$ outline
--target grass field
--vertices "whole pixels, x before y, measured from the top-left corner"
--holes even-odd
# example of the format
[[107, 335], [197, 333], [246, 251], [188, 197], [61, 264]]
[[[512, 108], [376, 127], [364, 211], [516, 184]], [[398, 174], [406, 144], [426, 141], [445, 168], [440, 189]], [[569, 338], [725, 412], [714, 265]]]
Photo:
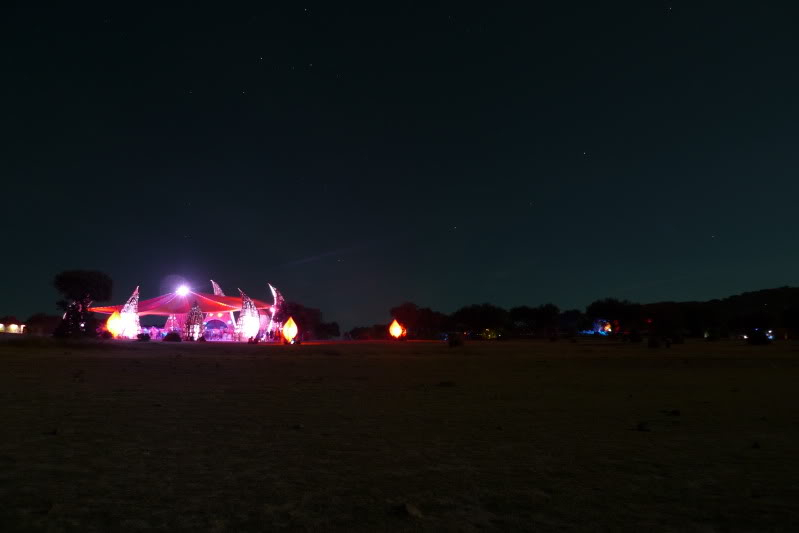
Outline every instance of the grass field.
[[47, 341], [24, 343], [0, 342], [0, 522], [1, 531], [200, 531], [331, 530], [354, 531], [590, 530], [597, 531], [799, 531], [799, 345], [785, 343], [753, 348], [733, 342], [691, 343], [653, 351], [644, 346], [585, 341], [580, 343], [472, 343], [456, 350], [434, 343], [379, 343], [284, 346], [213, 344], [121, 343], [62, 345]]

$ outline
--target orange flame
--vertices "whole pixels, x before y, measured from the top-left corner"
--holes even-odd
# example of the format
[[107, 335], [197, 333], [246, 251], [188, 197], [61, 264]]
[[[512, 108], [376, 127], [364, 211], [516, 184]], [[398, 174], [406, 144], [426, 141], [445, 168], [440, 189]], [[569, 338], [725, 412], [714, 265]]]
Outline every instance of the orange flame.
[[400, 325], [396, 319], [391, 323], [389, 328], [389, 332], [393, 337], [397, 339], [406, 334], [406, 330]]
[[124, 329], [124, 324], [121, 316], [119, 312], [115, 311], [115, 312], [111, 314], [106, 323], [106, 327], [109, 332], [115, 337], [122, 333]]
[[283, 326], [282, 330], [282, 334], [284, 338], [287, 342], [292, 343], [298, 332], [298, 328], [295, 322], [291, 316]]

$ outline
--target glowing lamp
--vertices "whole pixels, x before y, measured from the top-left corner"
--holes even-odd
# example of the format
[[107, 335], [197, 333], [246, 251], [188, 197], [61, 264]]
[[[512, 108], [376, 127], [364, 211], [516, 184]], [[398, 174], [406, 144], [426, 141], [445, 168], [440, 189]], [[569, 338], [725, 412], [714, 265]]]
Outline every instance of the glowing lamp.
[[125, 325], [120, 313], [115, 311], [108, 319], [106, 323], [106, 329], [115, 337], [119, 336], [120, 332], [121, 334], [125, 328]]
[[181, 285], [175, 291], [178, 296], [186, 296], [190, 293], [190, 288], [186, 285]]
[[241, 333], [247, 338], [256, 337], [259, 331], [260, 325], [259, 318], [256, 316], [244, 315], [241, 320]]
[[396, 319], [391, 323], [389, 328], [389, 332], [394, 339], [398, 339], [406, 334], [406, 330], [400, 325]]
[[283, 325], [282, 334], [285, 340], [289, 343], [293, 343], [296, 336], [298, 332], [298, 328], [296, 322], [290, 316], [286, 323]]

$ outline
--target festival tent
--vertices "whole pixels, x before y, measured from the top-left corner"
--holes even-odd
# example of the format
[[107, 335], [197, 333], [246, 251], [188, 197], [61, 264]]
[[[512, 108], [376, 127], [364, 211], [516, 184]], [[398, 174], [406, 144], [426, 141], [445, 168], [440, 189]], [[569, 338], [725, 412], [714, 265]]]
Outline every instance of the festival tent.
[[[187, 291], [184, 295], [177, 292], [170, 293], [147, 300], [138, 301], [138, 315], [153, 315], [166, 316], [184, 314], [189, 313], [195, 300], [203, 313], [214, 313], [236, 311], [242, 310], [242, 297], [236, 297]], [[106, 314], [121, 313], [125, 305], [120, 305], [89, 308], [89, 311]], [[272, 308], [271, 304], [252, 298], [253, 305], [260, 310]]]

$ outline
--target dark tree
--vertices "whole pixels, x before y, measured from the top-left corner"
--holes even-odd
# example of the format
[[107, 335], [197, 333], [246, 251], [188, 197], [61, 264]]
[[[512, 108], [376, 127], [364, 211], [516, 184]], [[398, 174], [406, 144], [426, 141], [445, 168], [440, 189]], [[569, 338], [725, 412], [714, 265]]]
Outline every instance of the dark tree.
[[793, 305], [786, 308], [783, 312], [781, 323], [783, 328], [795, 335], [799, 332], [799, 305]]
[[536, 324], [536, 312], [534, 308], [527, 306], [520, 306], [510, 309], [509, 314], [510, 325], [515, 334], [525, 336], [532, 335]]
[[15, 316], [11, 315], [6, 315], [1, 317], [0, 318], [0, 324], [8, 325], [9, 324], [21, 324], [20, 320]]
[[340, 337], [340, 330], [338, 322], [323, 322], [318, 325], [316, 333], [316, 338], [322, 340]]
[[346, 333], [348, 337], [353, 340], [382, 340], [389, 339], [388, 324], [377, 324], [370, 327], [356, 327]]
[[691, 302], [679, 302], [680, 313], [682, 317], [684, 328], [689, 336], [699, 337], [703, 337], [706, 332], [712, 329], [718, 329], [721, 324], [718, 314], [714, 306], [709, 305], [708, 303], [691, 301]]
[[569, 337], [573, 337], [578, 334], [578, 332], [591, 329], [591, 321], [580, 311], [576, 309], [561, 312], [558, 318], [558, 328]]
[[415, 332], [418, 328], [420, 317], [420, 310], [416, 304], [410, 302], [406, 302], [390, 309], [390, 315], [397, 320], [411, 333]]
[[758, 310], [754, 310], [751, 312], [735, 316], [728, 321], [728, 325], [731, 330], [738, 331], [744, 331], [756, 329], [771, 329], [776, 327], [777, 319], [770, 312]]
[[48, 315], [44, 313], [37, 313], [29, 317], [26, 323], [26, 331], [28, 334], [40, 336], [48, 336], [53, 334], [61, 321], [61, 317], [56, 315]]
[[113, 283], [111, 277], [102, 272], [77, 270], [61, 272], [54, 277], [53, 284], [64, 298], [57, 303], [65, 312], [64, 317], [54, 333], [62, 337], [87, 336], [96, 336], [96, 321], [93, 316], [88, 310], [93, 301], [105, 301], [111, 298]]
[[560, 311], [558, 307], [553, 304], [549, 303], [536, 307], [537, 327], [540, 336], [544, 335], [549, 338], [557, 338], [558, 334], [558, 318]]
[[337, 323], [323, 323], [323, 318], [322, 311], [318, 309], [307, 307], [296, 302], [285, 302], [276, 315], [276, 320], [285, 323], [289, 317], [293, 318], [297, 325], [300, 338], [304, 340], [323, 338], [328, 338], [339, 335], [333, 333], [335, 324], [335, 331], [339, 331]]
[[681, 306], [674, 302], [660, 302], [660, 303], [644, 305], [643, 312], [650, 336], [667, 337], [672, 339], [681, 337], [685, 328], [685, 322]]
[[85, 307], [89, 307], [92, 301], [103, 301], [111, 299], [113, 282], [110, 276], [102, 272], [96, 271], [88, 271], [77, 270], [61, 272], [55, 276], [53, 282], [54, 287], [60, 292], [68, 304], [73, 302], [77, 302]]
[[491, 304], [485, 303], [466, 306], [453, 313], [452, 318], [455, 325], [463, 329], [475, 332], [480, 332], [486, 329], [502, 329], [506, 327], [508, 322], [509, 315], [507, 310]]
[[508, 314], [511, 327], [516, 334], [524, 336], [533, 335], [539, 337], [550, 337], [556, 334], [558, 327], [559, 308], [553, 304], [549, 303], [537, 307], [521, 306], [512, 308]]
[[415, 303], [407, 302], [390, 309], [390, 314], [392, 318], [397, 319], [408, 332], [409, 338], [434, 338], [443, 333], [449, 328], [449, 317], [441, 313], [434, 311], [429, 308], [419, 308]]
[[413, 337], [427, 339], [437, 338], [442, 334], [451, 329], [451, 320], [447, 315], [433, 310], [430, 308], [427, 307], [419, 309], [419, 319], [418, 328]]

